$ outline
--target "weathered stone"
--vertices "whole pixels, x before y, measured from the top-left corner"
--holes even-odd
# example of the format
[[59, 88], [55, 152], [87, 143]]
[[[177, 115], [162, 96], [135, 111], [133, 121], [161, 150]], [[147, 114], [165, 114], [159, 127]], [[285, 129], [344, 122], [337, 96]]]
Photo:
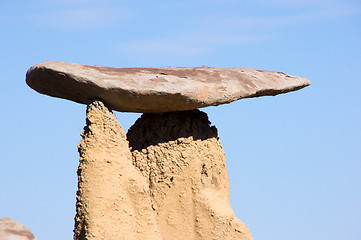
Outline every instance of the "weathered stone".
[[145, 114], [132, 126], [127, 135], [129, 145], [123, 130], [113, 113], [100, 101], [96, 100], [89, 104], [87, 110], [87, 123], [79, 145], [80, 163], [78, 172], [79, 180], [79, 189], [77, 193], [77, 214], [75, 220], [75, 240], [98, 240], [102, 239], [113, 240], [164, 240], [168, 239], [181, 240], [200, 240], [207, 239], [224, 240], [253, 240], [248, 229], [234, 214], [229, 201], [229, 188], [225, 158], [215, 127], [211, 127], [206, 114], [198, 110], [155, 114]]
[[80, 162], [78, 170], [78, 185], [75, 224], [74, 239], [79, 240], [154, 240], [161, 239], [160, 237], [151, 203], [148, 180], [141, 175], [138, 169], [135, 168], [132, 163], [132, 158], [123, 128], [119, 124], [114, 114], [100, 101], [95, 101], [88, 105], [87, 112], [87, 124], [82, 135], [82, 139], [78, 146], [80, 157]]
[[208, 239], [221, 240], [252, 240], [249, 230], [242, 221], [236, 218], [230, 204], [229, 195], [229, 180], [227, 176], [227, 172], [225, 156], [215, 127], [211, 126], [206, 113], [196, 110], [189, 111], [153, 114], [143, 114], [130, 129], [127, 135], [133, 158], [133, 163], [149, 181], [150, 194], [159, 230], [163, 239], [188, 240], [204, 240]]
[[213, 68], [207, 67], [185, 68], [172, 67], [154, 68], [113, 68], [52, 61], [48, 61], [31, 67], [27, 73], [26, 81], [29, 86], [40, 93], [55, 97], [68, 99], [80, 103], [87, 104], [94, 98], [102, 99], [111, 109], [124, 112], [165, 112], [191, 110], [203, 107], [214, 106], [235, 101], [239, 99], [280, 94], [300, 89], [309, 85], [309, 80], [299, 77], [291, 76], [284, 73], [252, 69], [232, 68]]
[[0, 239], [3, 240], [36, 240], [36, 239], [30, 230], [20, 223], [12, 219], [8, 218], [0, 218]]

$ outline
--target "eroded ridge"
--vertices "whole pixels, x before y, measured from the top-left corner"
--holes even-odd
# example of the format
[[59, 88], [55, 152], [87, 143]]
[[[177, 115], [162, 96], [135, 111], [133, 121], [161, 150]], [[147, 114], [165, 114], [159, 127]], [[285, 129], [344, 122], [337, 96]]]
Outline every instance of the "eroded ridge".
[[197, 110], [189, 111], [154, 114], [143, 114], [131, 128], [127, 135], [133, 155], [133, 163], [149, 181], [149, 186], [153, 209], [156, 213], [157, 223], [163, 239], [227, 239], [248, 240], [252, 239], [248, 229], [240, 220], [235, 217], [229, 201], [229, 186], [224, 153], [220, 142], [217, 136], [217, 129], [209, 123], [206, 113]]

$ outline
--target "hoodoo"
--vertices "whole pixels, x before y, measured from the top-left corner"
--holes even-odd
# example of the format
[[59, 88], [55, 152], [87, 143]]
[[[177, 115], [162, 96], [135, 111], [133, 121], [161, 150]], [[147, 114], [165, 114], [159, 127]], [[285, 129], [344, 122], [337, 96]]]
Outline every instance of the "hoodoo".
[[[276, 95], [298, 90], [311, 84], [307, 79], [288, 75], [284, 73], [252, 69], [232, 68], [225, 69], [205, 67], [187, 68], [168, 67], [160, 68], [114, 68], [51, 61], [32, 66], [26, 74], [26, 83], [39, 93], [87, 104], [86, 123], [81, 141], [78, 146], [80, 157], [78, 172], [78, 186], [74, 236], [74, 240], [147, 240], [185, 240], [206, 240], [210, 239], [225, 240], [252, 240], [251, 235], [247, 227], [234, 214], [229, 201], [229, 188], [225, 156], [215, 126], [211, 126], [206, 113], [202, 112], [197, 108], [220, 105], [245, 98]], [[126, 135], [112, 111], [139, 112], [143, 114], [130, 129]]]

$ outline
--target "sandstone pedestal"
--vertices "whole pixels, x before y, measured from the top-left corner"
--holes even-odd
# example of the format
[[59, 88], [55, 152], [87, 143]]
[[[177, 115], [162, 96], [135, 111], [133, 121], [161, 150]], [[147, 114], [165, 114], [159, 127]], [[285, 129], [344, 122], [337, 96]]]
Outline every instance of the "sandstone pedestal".
[[100, 101], [96, 100], [89, 104], [87, 110], [87, 123], [79, 145], [80, 163], [78, 172], [79, 188], [77, 195], [77, 211], [75, 233], [75, 239], [79, 240], [88, 239], [127, 240], [182, 239], [229, 239], [248, 240], [252, 239], [247, 227], [235, 217], [229, 202], [229, 187], [224, 155], [215, 126], [211, 127], [206, 114], [198, 110], [155, 114], [144, 114], [131, 128], [128, 133], [129, 146], [123, 130], [112, 112]]
[[221, 143], [217, 135], [217, 129], [213, 126], [211, 127], [206, 113], [196, 110], [181, 112], [175, 112], [159, 114], [145, 114], [132, 126], [127, 135], [132, 151], [134, 165], [149, 182], [150, 195], [159, 230], [163, 239], [229, 239], [248, 240], [252, 239], [248, 229], [240, 220], [235, 217], [229, 201], [229, 184], [225, 158]]

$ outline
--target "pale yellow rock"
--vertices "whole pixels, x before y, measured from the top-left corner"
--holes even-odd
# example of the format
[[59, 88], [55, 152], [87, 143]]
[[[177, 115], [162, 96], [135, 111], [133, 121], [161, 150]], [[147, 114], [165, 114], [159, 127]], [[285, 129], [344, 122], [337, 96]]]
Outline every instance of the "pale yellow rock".
[[234, 214], [229, 201], [229, 187], [224, 153], [215, 127], [210, 127], [207, 115], [199, 110], [158, 114], [144, 114], [131, 128], [128, 133], [129, 146], [123, 130], [112, 112], [106, 108], [101, 101], [93, 101], [87, 108], [87, 123], [79, 145], [80, 163], [78, 172], [79, 180], [79, 189], [77, 193], [77, 214], [75, 220], [75, 240], [144, 240], [148, 239], [157, 240], [224, 240], [252, 240], [249, 230]]
[[227, 239], [248, 240], [253, 239], [248, 229], [240, 220], [236, 218], [229, 202], [229, 185], [225, 158], [222, 146], [217, 136], [217, 131], [215, 127], [210, 127], [207, 115], [199, 110], [158, 114], [145, 114], [132, 126], [127, 135], [132, 151], [134, 164], [150, 182], [150, 189], [153, 205], [156, 213], [158, 226], [163, 239], [181, 240], [186, 239], [203, 240], [210, 239]]
[[153, 240], [161, 239], [157, 226], [156, 220], [151, 206], [149, 186], [148, 182], [132, 164], [131, 154], [128, 145], [124, 131], [116, 119], [115, 115], [104, 106], [102, 102], [95, 101], [88, 105], [87, 114], [87, 124], [82, 135], [82, 139], [79, 144], [80, 162], [78, 170], [79, 189], [77, 193], [77, 214], [75, 220], [75, 232], [74, 239], [81, 240], [120, 240], [124, 239], [131, 240], [135, 239], [144, 240], [148, 239]]

